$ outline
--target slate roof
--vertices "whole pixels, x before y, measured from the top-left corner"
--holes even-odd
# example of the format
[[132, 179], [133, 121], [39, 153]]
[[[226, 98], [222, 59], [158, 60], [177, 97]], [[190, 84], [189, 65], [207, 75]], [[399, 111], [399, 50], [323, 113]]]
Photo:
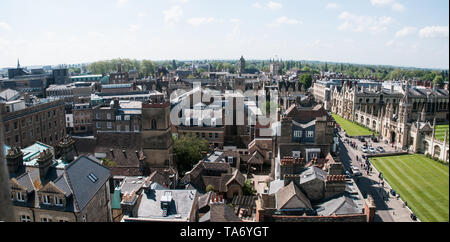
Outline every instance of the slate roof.
[[17, 99], [17, 97], [21, 94], [18, 91], [11, 89], [0, 90], [0, 101], [11, 101], [12, 98]]
[[300, 174], [301, 178], [300, 180], [300, 184], [303, 184], [316, 179], [321, 179], [319, 180], [325, 181], [327, 175], [326, 172], [319, 168], [315, 166], [311, 166], [313, 167], [310, 167], [301, 173]]
[[[111, 173], [109, 169], [88, 158], [84, 156], [81, 156], [67, 166], [65, 171], [65, 175], [72, 189], [74, 198], [76, 203], [76, 209], [79, 211], [83, 210], [88, 203], [98, 191], [109, 179], [111, 177]], [[89, 177], [90, 174], [93, 174], [99, 179], [95, 182], [91, 181]]]
[[209, 212], [208, 212], [200, 218], [199, 222], [242, 222], [242, 220], [237, 216], [232, 208], [227, 205], [223, 203], [221, 204], [211, 204], [211, 208]]
[[26, 188], [28, 193], [33, 191], [35, 188], [32, 181], [30, 176], [28, 172], [27, 172], [16, 178], [17, 181]]
[[241, 207], [246, 208], [254, 207], [256, 205], [255, 200], [256, 202], [256, 197], [254, 196], [235, 196], [232, 201], [232, 205]]
[[54, 181], [55, 185], [61, 189], [63, 191], [64, 191], [66, 197], [67, 197], [72, 194], [72, 189], [71, 191], [70, 185], [69, 185], [65, 175], [63, 175], [58, 178], [58, 179]]
[[303, 123], [308, 122], [317, 118], [318, 117], [328, 116], [328, 112], [322, 107], [324, 106], [319, 105], [311, 109], [312, 108], [300, 108], [293, 104], [286, 112], [286, 117], [291, 118], [296, 121], [300, 123]]
[[363, 213], [362, 208], [357, 205], [354, 201], [353, 199], [346, 195], [342, 195], [342, 196], [329, 200], [319, 205], [317, 209], [316, 210], [319, 216], [330, 216], [335, 214], [338, 215], [361, 214]]
[[198, 208], [201, 209], [207, 206], [209, 206], [212, 194], [214, 193], [210, 191], [211, 192], [209, 192], [198, 197]]
[[[307, 208], [312, 209], [311, 204], [309, 200], [294, 183], [295, 182], [291, 182], [290, 184], [280, 189], [279, 190], [275, 195], [276, 199], [276, 208], [279, 209], [294, 208], [289, 203], [293, 202], [302, 207], [295, 207], [298, 208]], [[300, 205], [299, 203], [303, 204], [304, 205]]]

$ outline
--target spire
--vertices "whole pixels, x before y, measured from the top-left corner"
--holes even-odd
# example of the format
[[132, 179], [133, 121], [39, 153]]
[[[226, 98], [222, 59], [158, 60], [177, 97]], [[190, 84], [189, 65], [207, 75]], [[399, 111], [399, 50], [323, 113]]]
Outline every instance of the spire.
[[20, 68], [20, 62], [18, 57], [17, 64], [17, 68]]

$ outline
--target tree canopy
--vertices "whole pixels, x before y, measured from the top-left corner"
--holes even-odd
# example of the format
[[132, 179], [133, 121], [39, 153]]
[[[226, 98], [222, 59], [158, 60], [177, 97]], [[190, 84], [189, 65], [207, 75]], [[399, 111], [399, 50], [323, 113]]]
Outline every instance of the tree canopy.
[[208, 152], [209, 148], [209, 145], [207, 141], [190, 135], [185, 135], [178, 138], [174, 138], [174, 151], [176, 158], [176, 163], [179, 174], [184, 174], [185, 172], [190, 171], [195, 164], [201, 160], [202, 156], [202, 152]]
[[302, 74], [299, 79], [299, 82], [303, 84], [305, 90], [310, 88], [312, 85], [312, 80], [313, 82], [312, 75], [310, 74]]

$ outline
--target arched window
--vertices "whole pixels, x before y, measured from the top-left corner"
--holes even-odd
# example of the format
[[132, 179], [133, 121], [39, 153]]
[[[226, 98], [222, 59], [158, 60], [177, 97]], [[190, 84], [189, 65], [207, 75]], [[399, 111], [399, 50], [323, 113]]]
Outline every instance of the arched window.
[[156, 120], [153, 119], [151, 125], [152, 130], [156, 130], [157, 128]]

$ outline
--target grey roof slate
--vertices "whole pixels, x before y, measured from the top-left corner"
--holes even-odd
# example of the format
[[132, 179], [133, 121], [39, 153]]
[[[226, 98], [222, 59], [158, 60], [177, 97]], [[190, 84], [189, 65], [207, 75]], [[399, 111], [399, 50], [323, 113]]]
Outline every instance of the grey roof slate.
[[[275, 194], [276, 202], [277, 209], [283, 209], [290, 208], [288, 209], [297, 208], [307, 208], [312, 209], [311, 204], [309, 200], [294, 183], [295, 182], [291, 182], [290, 184], [282, 188]], [[295, 205], [293, 206], [297, 206], [299, 207], [291, 207], [294, 205], [289, 203], [295, 203]]]
[[65, 196], [67, 197], [72, 194], [72, 191], [64, 174], [58, 178], [58, 179], [54, 181], [55, 185], [59, 187], [61, 190], [65, 192]]
[[[111, 176], [110, 170], [94, 161], [84, 156], [81, 156], [67, 166], [65, 171], [68, 182], [72, 188], [74, 198], [76, 202], [76, 207], [78, 211], [81, 211], [104, 184], [108, 181]], [[99, 179], [95, 182], [92, 182], [88, 177], [91, 173], [95, 175]]]
[[313, 166], [311, 167], [310, 167], [301, 173], [300, 174], [301, 178], [300, 180], [300, 184], [303, 184], [308, 182], [312, 180], [319, 179], [323, 181], [325, 181], [327, 175], [326, 172], [319, 168], [314, 166]]
[[30, 176], [28, 172], [20, 176], [15, 179], [21, 184], [26, 187], [28, 193], [33, 191], [35, 188], [32, 181]]
[[363, 212], [361, 207], [360, 207], [355, 203], [353, 199], [346, 195], [342, 195], [342, 196], [329, 200], [319, 205], [317, 211], [319, 216], [330, 216], [334, 214], [339, 215], [360, 214]]

